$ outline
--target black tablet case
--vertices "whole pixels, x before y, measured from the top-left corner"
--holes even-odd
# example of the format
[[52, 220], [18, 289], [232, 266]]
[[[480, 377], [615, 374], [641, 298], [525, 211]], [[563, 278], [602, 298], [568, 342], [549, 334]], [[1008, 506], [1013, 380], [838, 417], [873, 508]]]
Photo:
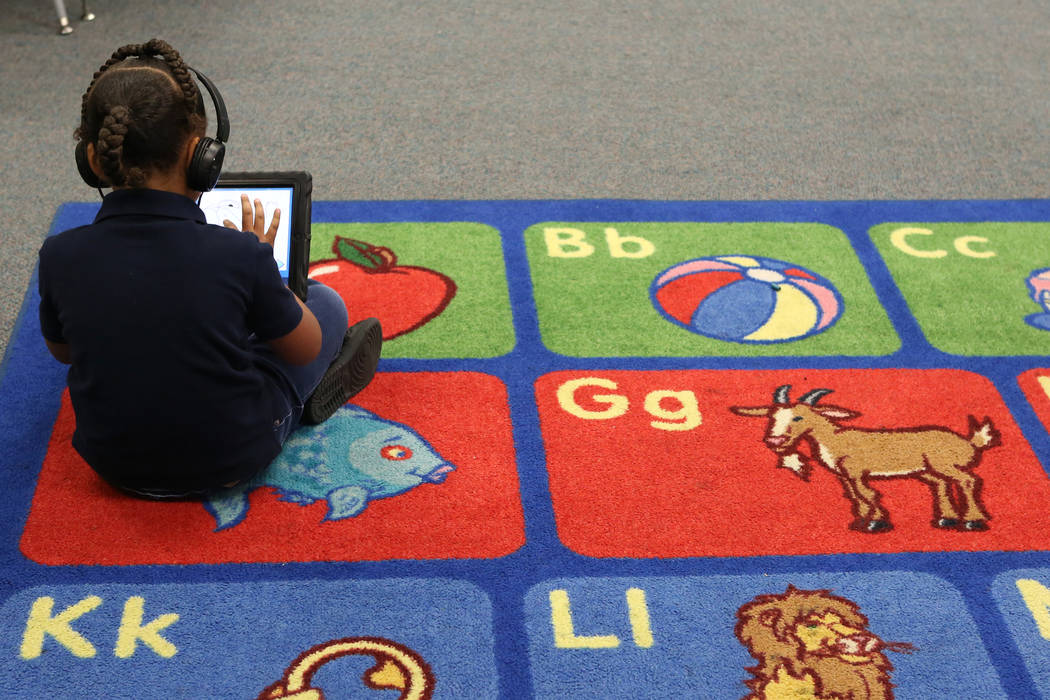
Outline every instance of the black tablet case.
[[293, 186], [292, 207], [292, 219], [290, 223], [290, 238], [288, 287], [304, 302], [307, 296], [307, 272], [309, 257], [311, 233], [312, 177], [308, 171], [276, 171], [274, 172], [232, 172], [221, 175], [215, 189], [274, 187]]

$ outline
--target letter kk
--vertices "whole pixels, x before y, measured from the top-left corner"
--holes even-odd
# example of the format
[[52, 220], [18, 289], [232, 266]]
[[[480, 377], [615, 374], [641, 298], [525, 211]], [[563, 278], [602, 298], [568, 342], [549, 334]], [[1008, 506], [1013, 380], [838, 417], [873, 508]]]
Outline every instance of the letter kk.
[[[72, 626], [75, 621], [99, 607], [103, 602], [100, 597], [92, 595], [84, 598], [53, 616], [55, 600], [47, 595], [36, 599], [30, 609], [20, 649], [20, 658], [27, 660], [36, 659], [43, 653], [45, 638], [50, 636], [77, 658], [93, 658], [96, 654], [95, 646]], [[114, 648], [114, 655], [119, 658], [130, 658], [134, 654], [139, 641], [163, 658], [172, 658], [178, 649], [160, 634], [161, 630], [175, 623], [179, 618], [178, 614], [170, 613], [161, 615], [147, 624], [143, 624], [145, 601], [143, 597], [131, 596], [125, 602]]]

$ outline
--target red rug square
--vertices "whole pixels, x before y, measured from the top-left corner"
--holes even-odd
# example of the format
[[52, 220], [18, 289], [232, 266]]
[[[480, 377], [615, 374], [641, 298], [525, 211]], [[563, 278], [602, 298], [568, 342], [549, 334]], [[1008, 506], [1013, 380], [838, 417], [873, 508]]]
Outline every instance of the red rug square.
[[200, 502], [157, 503], [132, 499], [107, 486], [85, 463], [70, 445], [75, 420], [68, 395], [64, 395], [21, 541], [21, 552], [36, 562], [53, 565], [86, 564], [104, 565], [485, 558], [507, 555], [524, 544], [524, 529], [506, 388], [497, 377], [475, 372], [382, 373], [352, 402], [387, 419], [410, 426], [455, 468], [442, 484], [424, 484], [396, 496], [371, 501], [358, 516], [324, 522], [326, 507], [321, 501], [304, 506], [279, 500], [271, 488], [259, 487], [250, 493], [250, 513], [234, 527], [215, 532], [216, 521]]
[[[644, 557], [803, 555], [828, 553], [1005, 550], [1050, 550], [1050, 481], [993, 385], [978, 374], [955, 370], [790, 370], [768, 371], [559, 371], [539, 377], [536, 388], [559, 538], [572, 550], [593, 557]], [[775, 388], [793, 384], [793, 399], [814, 388], [833, 389], [819, 404], [846, 408], [861, 415], [841, 422], [842, 427], [881, 429], [942, 426], [966, 438], [970, 431], [969, 417], [991, 420], [1000, 442], [981, 451], [974, 473], [983, 482], [978, 495], [989, 515], [987, 532], [933, 528], [932, 490], [915, 477], [870, 478], [890, 514], [893, 530], [873, 534], [850, 529], [853, 513], [841, 482], [811, 455], [812, 469], [809, 483], [778, 465], [778, 458], [763, 442], [769, 419], [740, 416], [730, 408], [772, 406]]]

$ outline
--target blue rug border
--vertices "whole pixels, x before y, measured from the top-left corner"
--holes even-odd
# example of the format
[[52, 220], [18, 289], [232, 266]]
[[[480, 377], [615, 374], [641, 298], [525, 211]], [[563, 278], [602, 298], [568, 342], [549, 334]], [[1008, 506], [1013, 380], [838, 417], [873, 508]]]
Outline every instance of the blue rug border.
[[[1046, 362], [1040, 357], [958, 357], [935, 350], [926, 341], [866, 233], [874, 225], [887, 222], [1050, 221], [1050, 199], [1013, 200], [741, 201], [578, 200], [491, 200], [315, 201], [314, 222], [470, 221], [491, 225], [502, 233], [506, 270], [525, 273], [508, 276], [517, 344], [506, 356], [476, 360], [384, 360], [380, 371], [453, 371], [466, 369], [493, 374], [508, 385], [520, 470], [535, 469], [534, 478], [522, 479], [522, 501], [526, 514], [526, 548], [496, 560], [346, 562], [273, 564], [45, 567], [26, 560], [17, 547], [64, 378], [64, 370], [46, 356], [36, 317], [36, 274], [35, 270], [0, 367], [0, 447], [10, 480], [0, 512], [11, 525], [11, 538], [0, 543], [0, 597], [7, 599], [32, 577], [33, 584], [187, 582], [409, 577], [414, 578], [449, 577], [473, 582], [492, 599], [503, 696], [518, 697], [532, 686], [527, 664], [528, 647], [521, 608], [527, 588], [544, 579], [586, 576], [682, 576], [767, 573], [922, 571], [945, 579], [959, 590], [982, 633], [982, 640], [1009, 694], [1038, 696], [1013, 640], [989, 593], [994, 578], [1004, 570], [1050, 566], [1050, 552], [1006, 553], [849, 554], [805, 557], [687, 558], [664, 560], [589, 559], [564, 550], [557, 539], [548, 495], [532, 383], [536, 375], [560, 369], [622, 369], [628, 361], [633, 369], [788, 367], [936, 367], [965, 369], [987, 376], [1001, 394], [1043, 465], [1050, 463], [1050, 439], [1016, 383], [1018, 373]], [[748, 358], [568, 358], [546, 351], [540, 342], [522, 233], [529, 226], [546, 221], [764, 221], [825, 223], [846, 232], [903, 342], [901, 351], [885, 357]], [[98, 203], [64, 203], [55, 214], [51, 233], [91, 219]], [[513, 367], [525, 355], [543, 369], [515, 380]], [[32, 386], [14, 386], [11, 375], [41, 376]], [[39, 429], [45, 437], [30, 445], [16, 444]], [[521, 570], [536, 572], [522, 583]]]

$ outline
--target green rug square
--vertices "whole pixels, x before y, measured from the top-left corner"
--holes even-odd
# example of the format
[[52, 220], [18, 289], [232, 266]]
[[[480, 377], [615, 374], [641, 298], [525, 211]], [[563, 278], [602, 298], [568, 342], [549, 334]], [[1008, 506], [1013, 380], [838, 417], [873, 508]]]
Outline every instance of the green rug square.
[[960, 355], [1046, 355], [1050, 350], [1050, 326], [1046, 310], [1036, 300], [1036, 291], [1029, 282], [1038, 272], [1050, 267], [1050, 222], [988, 222], [984, 223], [888, 223], [871, 228], [870, 235], [930, 343], [947, 352]]
[[[892, 354], [901, 343], [845, 233], [828, 225], [808, 223], [555, 223], [534, 225], [524, 233], [543, 343], [552, 351], [569, 356], [726, 356], [869, 355]], [[668, 300], [670, 286], [662, 283], [671, 278], [680, 286]]]
[[384, 358], [483, 358], [504, 355], [514, 347], [515, 341], [500, 233], [490, 226], [472, 222], [434, 223], [314, 223], [312, 227], [310, 276], [341, 291], [353, 318], [359, 308], [384, 322]]

